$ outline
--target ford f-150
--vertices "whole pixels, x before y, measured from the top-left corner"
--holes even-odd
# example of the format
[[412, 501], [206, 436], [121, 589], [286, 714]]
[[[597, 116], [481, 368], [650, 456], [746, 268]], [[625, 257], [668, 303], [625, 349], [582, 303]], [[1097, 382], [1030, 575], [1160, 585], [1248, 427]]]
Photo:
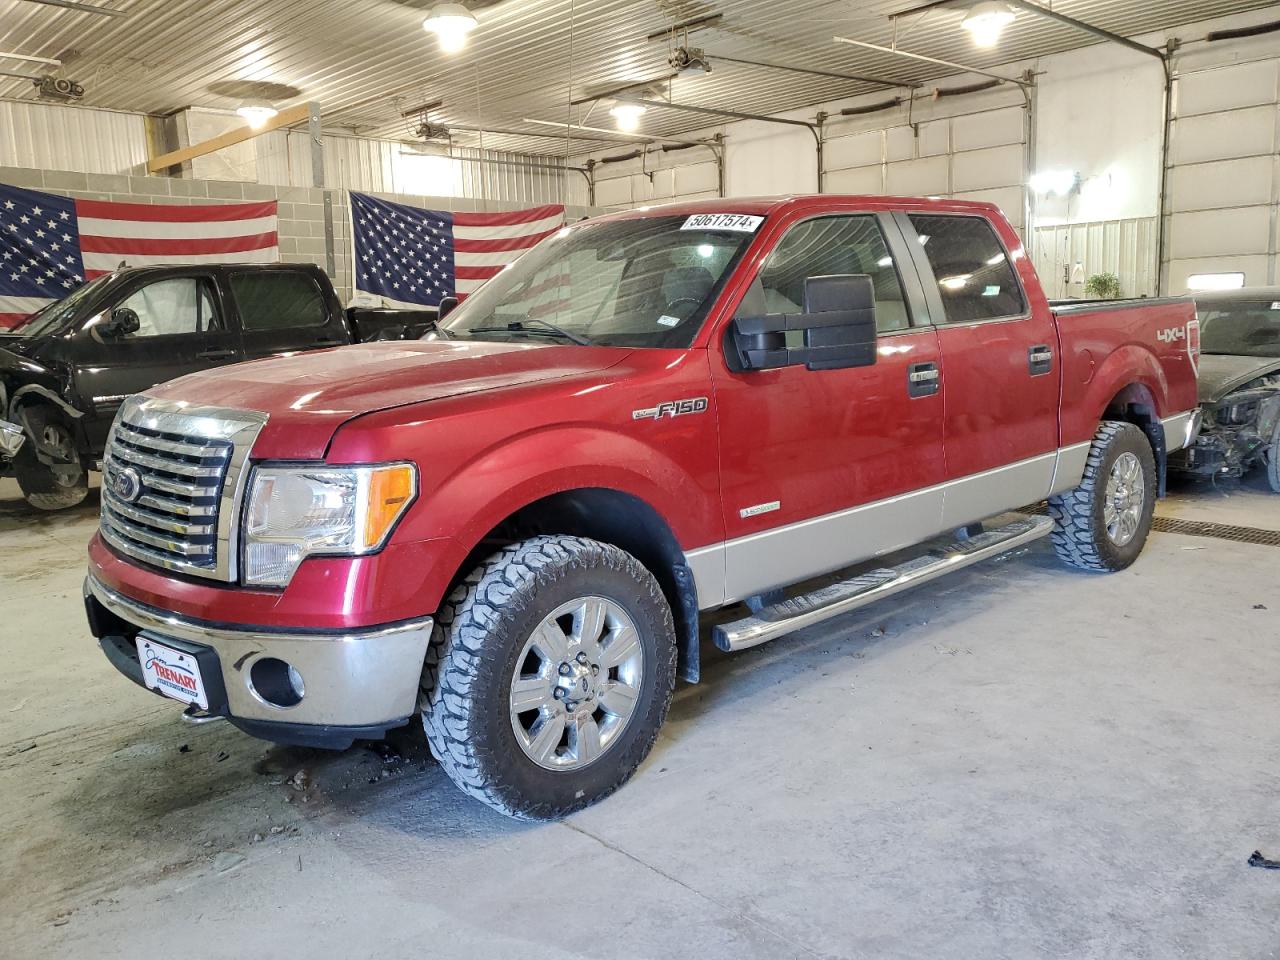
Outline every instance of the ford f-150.
[[[112, 664], [136, 682], [184, 703], [192, 719], [223, 717], [254, 736], [338, 748], [420, 718], [439, 763], [464, 791], [517, 818], [558, 817], [606, 796], [627, 780], [654, 744], [678, 678], [699, 679], [699, 614], [733, 605], [711, 632], [719, 648], [736, 651], [866, 604], [1047, 535], [1064, 561], [1091, 572], [1125, 569], [1144, 547], [1169, 453], [1190, 444], [1197, 430], [1195, 309], [1187, 299], [1050, 305], [1015, 232], [993, 205], [943, 200], [808, 196], [696, 202], [614, 214], [567, 227], [486, 283], [420, 341], [368, 344], [219, 368], [147, 390], [123, 403], [107, 443], [100, 529], [90, 545], [85, 595], [91, 629]], [[1048, 499], [1048, 512], [983, 526], [984, 521]]]

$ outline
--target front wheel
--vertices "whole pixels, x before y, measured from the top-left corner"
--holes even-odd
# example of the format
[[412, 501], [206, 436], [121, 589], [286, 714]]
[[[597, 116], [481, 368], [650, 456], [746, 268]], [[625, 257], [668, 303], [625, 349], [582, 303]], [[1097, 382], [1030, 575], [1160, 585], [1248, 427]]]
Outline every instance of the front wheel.
[[1100, 426], [1092, 445], [1081, 484], [1073, 490], [1048, 500], [1049, 512], [1057, 524], [1051, 538], [1058, 557], [1068, 564], [1091, 571], [1108, 572], [1121, 570], [1132, 564], [1141, 552], [1151, 529], [1157, 490], [1157, 478], [1154, 454], [1149, 440], [1140, 428], [1130, 423], [1107, 421]]
[[675, 684], [676, 644], [671, 611], [653, 575], [632, 556], [611, 545], [571, 536], [540, 536], [502, 549], [471, 573], [446, 600], [436, 621], [424, 671], [421, 702], [423, 722], [432, 751], [449, 777], [466, 792], [512, 818], [536, 820], [558, 818], [600, 800], [624, 784], [651, 749], [669, 708]]
[[88, 477], [80, 462], [74, 439], [69, 427], [42, 409], [30, 412], [29, 419], [37, 434], [41, 446], [62, 461], [55, 467], [44, 464], [37, 457], [34, 443], [29, 441], [19, 450], [14, 462], [14, 473], [22, 493], [29, 504], [39, 510], [52, 511], [67, 509], [79, 505], [88, 496]]

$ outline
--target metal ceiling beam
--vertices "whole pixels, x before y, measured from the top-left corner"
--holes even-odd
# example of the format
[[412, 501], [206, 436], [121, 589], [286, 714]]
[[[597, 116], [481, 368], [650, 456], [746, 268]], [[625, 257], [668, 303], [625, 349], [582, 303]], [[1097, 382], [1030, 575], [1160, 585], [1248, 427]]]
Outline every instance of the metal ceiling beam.
[[919, 88], [921, 84], [910, 81], [895, 80], [871, 76], [841, 73], [817, 69], [800, 67], [776, 63], [738, 58], [708, 51], [704, 55], [711, 60], [790, 72], [807, 75], [867, 83], [889, 87]]
[[1049, 9], [1027, 0], [1003, 0], [1010, 6], [1069, 26], [1136, 51], [1156, 58], [1163, 62], [1168, 58], [1164, 51], [1144, 45], [1121, 35], [1086, 22]]
[[717, 24], [724, 17], [720, 12], [679, 22], [665, 29], [651, 33], [645, 39], [649, 41], [666, 38], [677, 33], [709, 28]]
[[29, 2], [60, 7], [77, 11], [113, 17], [125, 17], [129, 15], [127, 12], [83, 3], [72, 0], [26, 0]]
[[943, 66], [964, 72], [985, 76], [1025, 88], [1033, 86], [1031, 82], [1018, 78], [1008, 77], [980, 68], [943, 59], [910, 52], [895, 48], [839, 36], [834, 36], [834, 41], [878, 52], [902, 57], [922, 62]]

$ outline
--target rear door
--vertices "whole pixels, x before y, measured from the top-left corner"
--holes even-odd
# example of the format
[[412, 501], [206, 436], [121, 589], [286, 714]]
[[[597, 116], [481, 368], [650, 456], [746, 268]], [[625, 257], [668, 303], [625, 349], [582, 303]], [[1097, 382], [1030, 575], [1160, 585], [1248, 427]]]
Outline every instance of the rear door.
[[898, 214], [915, 256], [937, 326], [942, 359], [941, 386], [948, 486], [943, 513], [948, 527], [958, 526], [1043, 498], [1051, 488], [1059, 434], [1060, 371], [1056, 327], [1048, 307], [1035, 308], [1025, 292], [1009, 252], [989, 220], [977, 214]]
[[241, 360], [239, 339], [227, 317], [211, 274], [195, 270], [136, 283], [100, 315], [104, 321], [113, 309], [128, 308], [138, 314], [139, 331], [124, 336], [104, 337], [88, 324], [77, 349], [77, 384], [81, 395], [92, 402], [97, 416], [86, 423], [91, 448], [100, 451], [117, 408], [128, 396], [178, 376]]
[[346, 345], [350, 339], [340, 310], [333, 310], [318, 281], [306, 270], [232, 270], [227, 273], [230, 296], [239, 317], [246, 359], [256, 359], [304, 350]]
[[872, 213], [844, 212], [803, 218], [789, 224], [764, 261], [736, 313], [741, 316], [802, 312], [806, 278], [850, 273], [870, 275], [875, 289], [878, 342], [877, 364], [859, 368], [811, 371], [800, 365], [771, 370], [739, 371], [730, 362], [732, 343], [712, 366], [720, 430], [723, 507], [728, 538], [725, 553], [728, 600], [738, 599], [901, 546], [937, 532], [941, 511], [940, 493], [923, 491], [944, 479], [942, 405], [935, 381], [939, 363], [937, 341], [905, 243], [890, 218]]

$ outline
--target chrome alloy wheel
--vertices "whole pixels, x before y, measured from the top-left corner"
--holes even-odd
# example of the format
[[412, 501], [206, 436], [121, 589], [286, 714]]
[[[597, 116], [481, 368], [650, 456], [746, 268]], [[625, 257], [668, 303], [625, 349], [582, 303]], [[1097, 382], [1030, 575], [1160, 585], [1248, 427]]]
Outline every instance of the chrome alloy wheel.
[[545, 617], [526, 642], [516, 662], [510, 689], [510, 720], [515, 736], [526, 755], [541, 767], [559, 771], [575, 770], [590, 764], [614, 744], [628, 724], [640, 694], [644, 668], [644, 651], [635, 624], [619, 603], [599, 597], [585, 597], [563, 604]]
[[1103, 503], [1103, 516], [1109, 539], [1118, 547], [1123, 547], [1133, 540], [1139, 529], [1145, 502], [1145, 478], [1140, 459], [1132, 452], [1123, 452], [1113, 464], [1108, 477], [1105, 497]]

